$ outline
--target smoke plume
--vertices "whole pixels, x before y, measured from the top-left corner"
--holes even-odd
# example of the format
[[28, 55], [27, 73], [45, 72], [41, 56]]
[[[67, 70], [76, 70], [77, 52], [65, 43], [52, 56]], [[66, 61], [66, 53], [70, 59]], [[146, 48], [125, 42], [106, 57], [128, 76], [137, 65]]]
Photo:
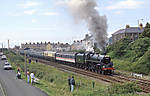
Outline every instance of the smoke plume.
[[94, 39], [97, 44], [97, 47], [100, 49], [104, 51], [105, 49], [107, 38], [107, 20], [106, 16], [100, 16], [97, 10], [96, 9], [97, 5], [96, 0], [68, 0], [67, 3], [68, 7], [71, 12], [73, 16], [76, 21], [85, 21], [87, 23], [88, 29], [92, 35]]

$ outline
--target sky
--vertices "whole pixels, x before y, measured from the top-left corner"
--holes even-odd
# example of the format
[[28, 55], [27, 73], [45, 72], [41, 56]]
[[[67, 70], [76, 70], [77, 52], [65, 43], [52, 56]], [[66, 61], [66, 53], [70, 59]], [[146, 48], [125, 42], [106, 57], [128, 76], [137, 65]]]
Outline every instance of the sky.
[[[0, 48], [3, 42], [4, 47], [7, 47], [7, 42], [9, 39], [11, 48], [15, 45], [20, 45], [21, 43], [30, 42], [47, 42], [49, 41], [53, 43], [54, 42], [70, 43], [70, 44], [75, 40], [80, 40], [84, 38], [85, 34], [89, 33], [87, 29], [86, 23], [82, 22], [78, 23], [75, 22], [67, 7], [66, 6], [61, 4], [62, 2], [67, 0], [0, 0]], [[101, 16], [106, 15], [107, 19], [108, 28], [107, 33], [108, 31], [108, 37], [110, 37], [112, 33], [122, 28], [125, 28], [126, 24], [128, 24], [131, 26], [138, 26], [138, 21], [144, 25], [145, 27], [146, 22], [150, 22], [150, 4], [149, 0], [97, 0], [97, 5], [96, 10], [98, 11]]]

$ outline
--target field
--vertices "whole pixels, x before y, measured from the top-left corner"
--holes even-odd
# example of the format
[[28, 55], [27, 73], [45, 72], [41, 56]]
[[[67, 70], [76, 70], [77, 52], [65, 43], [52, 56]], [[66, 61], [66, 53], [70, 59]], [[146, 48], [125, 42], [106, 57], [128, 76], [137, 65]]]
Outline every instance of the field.
[[[36, 63], [32, 61], [32, 63], [31, 64], [27, 64], [27, 66], [30, 72], [32, 71], [34, 72], [36, 77], [40, 79], [40, 84], [34, 84], [34, 86], [39, 88], [45, 92], [50, 96], [138, 96], [137, 92], [140, 92], [140, 90], [138, 87], [134, 87], [137, 85], [134, 83], [128, 82], [124, 84], [113, 84], [113, 86], [112, 86], [109, 84], [102, 82], [90, 79], [87, 77], [82, 76], [74, 74], [75, 73], [70, 73], [62, 71], [59, 70], [55, 68], [44, 64], [38, 63]], [[17, 55], [11, 52], [8, 55], [8, 52], [5, 52], [7, 55], [9, 62], [11, 62], [12, 65], [14, 70], [16, 70], [18, 66], [19, 68], [20, 66], [22, 73], [24, 81], [25, 80], [26, 80], [24, 72], [24, 60], [23, 56]], [[68, 76], [74, 76], [75, 78], [76, 83], [74, 92], [71, 92], [70, 93], [67, 78], [68, 80]], [[93, 84], [93, 83], [95, 83], [94, 87]], [[141, 96], [140, 94], [139, 96]], [[144, 94], [143, 96], [145, 96]]]

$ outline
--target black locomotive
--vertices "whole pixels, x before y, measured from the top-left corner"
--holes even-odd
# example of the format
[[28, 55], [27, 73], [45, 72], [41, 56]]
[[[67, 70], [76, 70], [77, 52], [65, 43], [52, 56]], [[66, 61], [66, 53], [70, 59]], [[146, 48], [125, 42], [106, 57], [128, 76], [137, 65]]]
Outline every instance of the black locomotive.
[[110, 57], [106, 55], [102, 55], [89, 52], [90, 53], [78, 53], [76, 56], [76, 65], [80, 68], [88, 70], [99, 73], [104, 74], [108, 74], [106, 73], [112, 74], [113, 70], [114, 72], [113, 62], [112, 64], [111, 59]]

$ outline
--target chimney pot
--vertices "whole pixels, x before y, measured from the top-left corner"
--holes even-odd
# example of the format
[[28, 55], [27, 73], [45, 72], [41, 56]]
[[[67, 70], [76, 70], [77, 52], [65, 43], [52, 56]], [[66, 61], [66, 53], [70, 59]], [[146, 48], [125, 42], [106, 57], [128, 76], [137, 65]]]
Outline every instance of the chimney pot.
[[126, 28], [130, 28], [130, 25], [126, 25]]

